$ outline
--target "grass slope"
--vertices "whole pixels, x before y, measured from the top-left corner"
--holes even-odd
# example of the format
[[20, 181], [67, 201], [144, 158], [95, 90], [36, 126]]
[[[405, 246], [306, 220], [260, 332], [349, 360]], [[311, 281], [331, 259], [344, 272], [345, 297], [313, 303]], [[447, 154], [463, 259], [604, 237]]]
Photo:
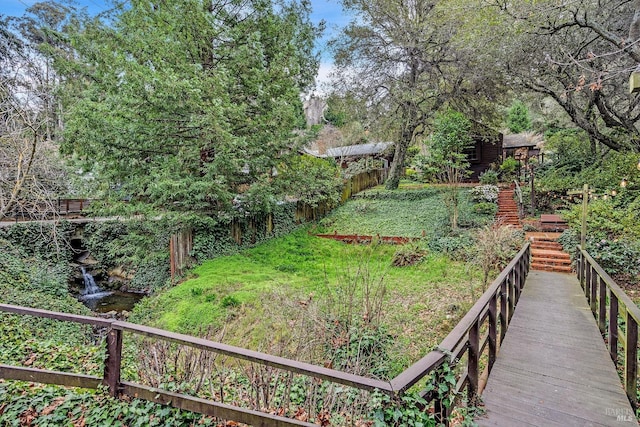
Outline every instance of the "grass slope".
[[276, 324], [269, 318], [274, 304], [285, 303], [277, 298], [302, 301], [312, 298], [322, 298], [336, 293], [341, 284], [354, 279], [357, 271], [365, 272], [372, 284], [382, 279], [388, 288], [384, 306], [384, 320], [398, 347], [398, 364], [405, 366], [414, 361], [439, 342], [466, 311], [473, 299], [472, 288], [479, 286], [478, 276], [463, 264], [435, 254], [430, 255], [419, 265], [408, 267], [391, 267], [391, 260], [397, 248], [389, 245], [363, 246], [351, 245], [319, 238], [308, 234], [305, 228], [286, 236], [273, 240], [237, 255], [210, 260], [194, 270], [192, 278], [146, 302], [137, 311], [137, 320], [160, 327], [185, 333], [203, 332], [220, 329], [234, 317], [234, 327], [226, 332], [225, 340], [234, 344], [269, 350], [263, 344], [283, 333], [288, 325]]
[[[336, 209], [330, 215], [319, 222], [320, 228], [323, 232], [332, 232], [336, 231], [340, 234], [352, 234], [415, 237], [441, 235], [449, 228], [449, 214], [443, 198], [443, 188], [425, 185], [413, 185], [409, 187], [405, 184], [404, 189], [391, 192], [378, 187], [358, 194], [352, 200]], [[472, 214], [471, 203], [466, 189], [461, 189], [460, 218], [461, 226], [477, 225], [486, 222], [486, 218]]]

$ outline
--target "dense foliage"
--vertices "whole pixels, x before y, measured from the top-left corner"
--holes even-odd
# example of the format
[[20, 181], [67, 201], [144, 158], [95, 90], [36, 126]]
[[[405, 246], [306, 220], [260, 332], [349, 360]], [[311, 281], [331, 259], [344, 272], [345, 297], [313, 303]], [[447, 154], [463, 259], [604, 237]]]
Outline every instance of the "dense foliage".
[[219, 425], [213, 418], [164, 406], [139, 399], [123, 400], [110, 398], [106, 393], [66, 389], [54, 386], [34, 386], [30, 384], [9, 382], [0, 384], [0, 423], [4, 426], [19, 426], [30, 425], [55, 427], [63, 425], [118, 426], [214, 426]]
[[312, 82], [317, 66], [317, 58], [313, 53], [313, 40], [319, 30], [309, 22], [310, 6], [308, 2], [249, 1], [242, 4], [193, 0], [170, 0], [157, 5], [138, 0], [119, 4], [105, 17], [80, 22], [67, 35], [73, 54], [55, 55], [56, 67], [66, 78], [64, 89], [67, 110], [63, 150], [84, 160], [86, 169], [99, 175], [106, 196], [140, 199], [155, 206], [173, 210], [230, 211], [233, 198], [239, 193], [258, 195], [269, 182], [276, 167], [295, 151], [294, 129], [304, 126], [300, 93]]
[[519, 133], [531, 130], [532, 125], [528, 110], [526, 106], [522, 101], [517, 100], [514, 101], [509, 109], [507, 119], [507, 126], [512, 133]]

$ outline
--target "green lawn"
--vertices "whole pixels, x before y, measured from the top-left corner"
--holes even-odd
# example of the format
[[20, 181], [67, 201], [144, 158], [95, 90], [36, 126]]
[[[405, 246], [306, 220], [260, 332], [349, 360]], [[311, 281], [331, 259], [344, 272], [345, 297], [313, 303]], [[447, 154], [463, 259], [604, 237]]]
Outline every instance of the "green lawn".
[[447, 257], [435, 254], [430, 255], [419, 265], [407, 267], [392, 267], [390, 262], [397, 247], [387, 245], [367, 246], [351, 245], [319, 238], [308, 234], [306, 228], [287, 236], [271, 241], [237, 255], [210, 260], [194, 270], [193, 277], [153, 298], [143, 305], [147, 322], [151, 322], [156, 326], [185, 333], [203, 333], [209, 330], [219, 330], [225, 323], [234, 325], [225, 332], [225, 341], [254, 348], [266, 346], [264, 341], [284, 333], [269, 314], [280, 307], [290, 309], [298, 301], [305, 301], [310, 298], [321, 299], [340, 293], [345, 282], [354, 281], [358, 271], [366, 271], [370, 283], [376, 284], [382, 280], [388, 289], [384, 299], [383, 320], [392, 335], [397, 338], [398, 354], [402, 354], [404, 365], [414, 361], [436, 344], [447, 334], [472, 303], [472, 287], [479, 289], [479, 275], [463, 263], [450, 261]]
[[382, 322], [394, 339], [395, 371], [400, 370], [419, 358], [436, 345], [453, 327], [480, 294], [479, 273], [463, 262], [453, 261], [443, 255], [431, 253], [418, 265], [406, 267], [392, 267], [391, 262], [397, 247], [389, 245], [359, 246], [314, 237], [314, 233], [330, 224], [339, 224], [338, 232], [346, 233], [417, 236], [424, 230], [442, 229], [446, 216], [439, 190], [417, 190], [404, 200], [392, 199], [361, 198], [347, 203], [336, 211], [318, 227], [309, 226], [235, 255], [210, 260], [197, 267], [184, 282], [148, 299], [137, 308], [133, 319], [159, 327], [191, 334], [208, 334], [215, 339], [223, 336], [225, 342], [274, 353], [276, 342], [291, 338], [291, 329], [300, 325], [300, 318], [314, 319], [317, 314], [314, 310], [332, 310], [345, 309], [349, 285], [356, 285], [358, 295], [353, 305], [362, 305], [364, 300], [361, 289], [368, 284], [374, 293], [382, 282], [386, 290], [382, 305]]
[[[330, 233], [336, 231], [340, 234], [356, 234], [413, 237], [430, 236], [436, 233], [441, 236], [449, 225], [449, 214], [442, 196], [442, 187], [432, 187], [424, 185], [410, 185], [404, 184], [405, 189], [389, 192], [379, 187], [359, 193], [349, 202], [339, 207], [330, 215], [319, 222], [319, 230]], [[471, 203], [467, 197], [468, 191], [464, 187], [461, 191], [460, 226], [473, 226], [484, 223], [488, 219], [473, 214]]]

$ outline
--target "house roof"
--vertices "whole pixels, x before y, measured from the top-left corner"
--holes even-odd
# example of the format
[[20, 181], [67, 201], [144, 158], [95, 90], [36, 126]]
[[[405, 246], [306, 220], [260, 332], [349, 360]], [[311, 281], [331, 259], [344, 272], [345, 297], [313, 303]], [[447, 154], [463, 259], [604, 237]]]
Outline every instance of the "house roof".
[[394, 144], [391, 142], [378, 142], [376, 143], [371, 143], [352, 145], [329, 148], [327, 149], [325, 154], [320, 154], [317, 150], [313, 150], [306, 148], [303, 150], [307, 153], [317, 157], [343, 158], [346, 157], [360, 157], [376, 155], [384, 152], [389, 146]]
[[370, 143], [337, 147], [327, 149], [326, 154], [329, 157], [339, 158], [342, 157], [356, 157], [380, 154], [393, 144], [390, 142], [379, 142], [377, 143]]
[[535, 147], [541, 142], [540, 138], [536, 137], [530, 133], [521, 133], [517, 134], [503, 135], [503, 148], [507, 149], [508, 148]]

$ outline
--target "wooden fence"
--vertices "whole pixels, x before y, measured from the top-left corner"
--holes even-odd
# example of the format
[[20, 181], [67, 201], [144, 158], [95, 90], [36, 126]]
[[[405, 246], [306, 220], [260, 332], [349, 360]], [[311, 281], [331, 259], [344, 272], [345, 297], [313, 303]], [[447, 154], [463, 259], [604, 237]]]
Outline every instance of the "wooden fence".
[[[178, 393], [127, 381], [121, 380], [121, 368], [124, 333], [182, 345], [240, 360], [280, 369], [292, 374], [299, 374], [367, 391], [377, 390], [391, 396], [400, 396], [429, 374], [434, 374], [444, 363], [449, 363], [459, 371], [457, 390], [465, 393], [468, 400], [473, 401], [481, 392], [486, 378], [490, 372], [526, 279], [530, 262], [530, 247], [528, 242], [438, 347], [390, 381], [382, 381], [236, 347], [212, 341], [121, 321], [68, 314], [15, 306], [0, 304], [0, 312], [48, 318], [91, 325], [106, 328], [106, 358], [102, 377], [14, 366], [0, 365], [0, 378], [53, 384], [94, 389], [102, 385], [106, 386], [112, 396], [127, 395], [203, 414], [258, 426], [314, 426], [315, 424]], [[432, 403], [437, 418], [445, 423], [450, 410], [436, 393], [423, 393], [427, 402]]]
[[344, 185], [341, 197], [341, 202], [343, 203], [354, 195], [362, 191], [381, 184], [386, 180], [386, 170], [382, 169], [377, 169], [371, 171], [362, 173], [354, 176], [347, 180]]
[[637, 306], [604, 270], [585, 250], [577, 247], [577, 275], [601, 333], [607, 344], [610, 355], [618, 371], [622, 373], [624, 389], [634, 409], [638, 410], [638, 324], [640, 320], [640, 310]]
[[[178, 275], [182, 275], [185, 269], [189, 268], [192, 260], [189, 254], [193, 248], [193, 230], [189, 229], [181, 231], [171, 237], [170, 246], [170, 267], [172, 280]], [[268, 236], [272, 234], [274, 227], [272, 213], [260, 218], [250, 218], [246, 227], [239, 221], [235, 220], [230, 223], [230, 232], [232, 237], [239, 246], [246, 238], [255, 243], [257, 234], [264, 230]], [[341, 197], [341, 202], [345, 202], [354, 194], [382, 183], [385, 178], [385, 170], [374, 170], [356, 175], [345, 181]], [[331, 202], [324, 202], [314, 206], [301, 202], [297, 202], [293, 220], [299, 224], [320, 219], [328, 214], [336, 206]], [[74, 201], [70, 206], [78, 206]]]

